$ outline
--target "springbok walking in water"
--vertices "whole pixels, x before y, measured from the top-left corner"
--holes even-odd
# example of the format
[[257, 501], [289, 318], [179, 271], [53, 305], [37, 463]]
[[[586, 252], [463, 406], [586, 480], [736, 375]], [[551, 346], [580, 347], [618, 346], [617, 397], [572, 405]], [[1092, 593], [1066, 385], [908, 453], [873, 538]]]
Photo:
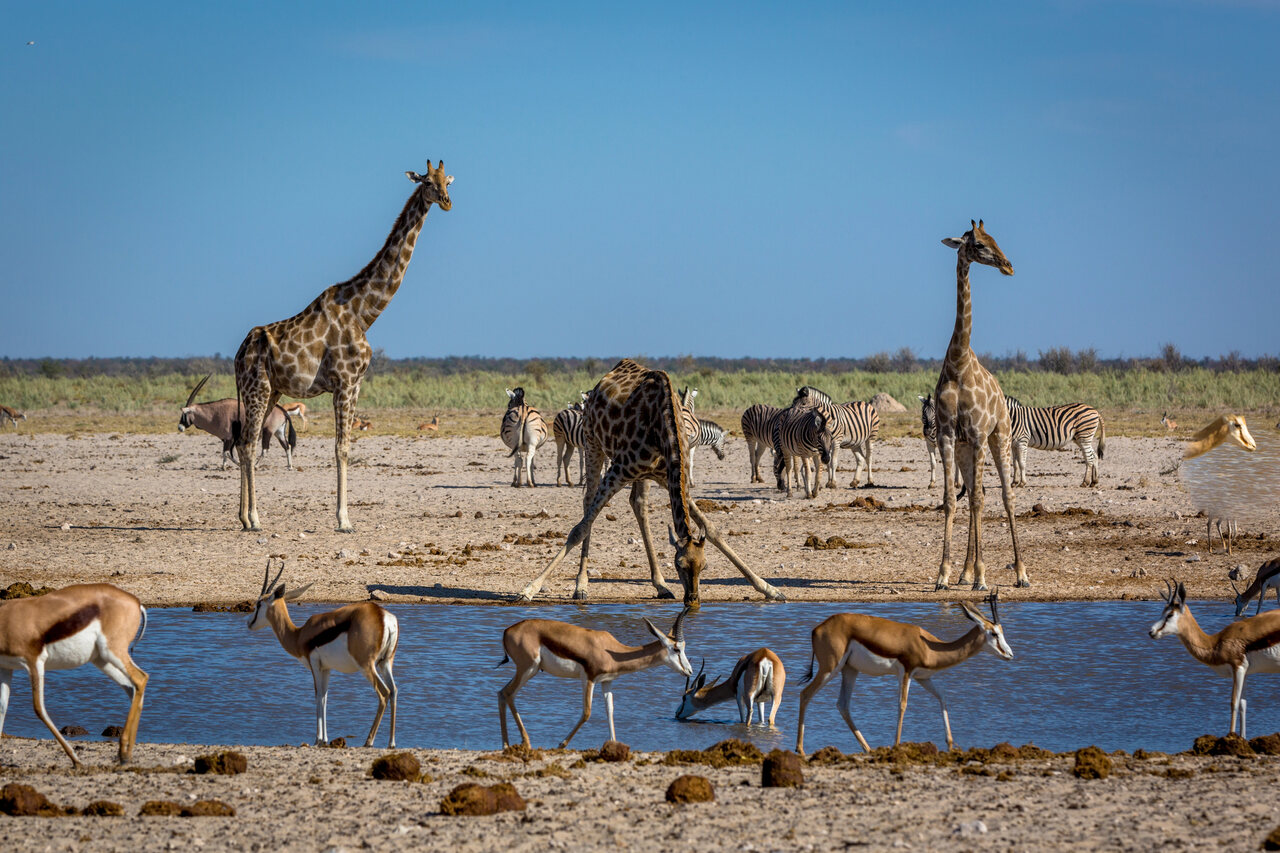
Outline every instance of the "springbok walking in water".
[[1233, 579], [1232, 586], [1236, 593], [1235, 604], [1235, 616], [1239, 617], [1247, 605], [1255, 596], [1259, 599], [1255, 615], [1260, 614], [1268, 589], [1275, 591], [1278, 607], [1280, 607], [1280, 557], [1264, 563], [1258, 570], [1249, 586], [1243, 591], [1237, 588]]
[[77, 769], [83, 766], [75, 752], [51, 720], [44, 706], [45, 671], [72, 669], [91, 662], [130, 695], [130, 707], [119, 743], [119, 763], [128, 763], [134, 748], [148, 675], [130, 660], [131, 645], [145, 634], [146, 612], [136, 597], [110, 584], [84, 584], [71, 586], [37, 597], [13, 600], [0, 604], [0, 729], [2, 733], [14, 669], [21, 668], [29, 674], [35, 713], [51, 732]]
[[732, 700], [736, 701], [741, 724], [751, 725], [756, 704], [758, 704], [760, 725], [766, 725], [766, 703], [773, 703], [767, 718], [767, 724], [771, 729], [775, 724], [776, 713], [781, 701], [786, 679], [786, 671], [781, 659], [769, 648], [760, 648], [740, 658], [729, 677], [723, 681], [713, 680], [709, 685], [702, 669], [692, 682], [687, 679], [680, 706], [675, 714], [677, 719], [684, 720], [713, 705]]
[[665, 665], [687, 677], [693, 673], [685, 652], [684, 621], [689, 611], [687, 606], [676, 619], [670, 634], [663, 633], [647, 619], [643, 620], [654, 641], [642, 646], [631, 646], [621, 643], [609, 632], [587, 629], [564, 622], [538, 619], [523, 620], [508, 627], [503, 634], [504, 657], [499, 666], [510, 660], [516, 665], [516, 674], [499, 692], [498, 699], [503, 746], [509, 746], [506, 713], [509, 708], [525, 747], [532, 745], [514, 701], [514, 696], [537, 672], [544, 671], [555, 676], [580, 679], [583, 686], [583, 712], [580, 719], [558, 747], [564, 749], [591, 715], [593, 691], [597, 684], [603, 685], [611, 740], [616, 740], [614, 724], [612, 682], [620, 675]]
[[948, 750], [955, 749], [946, 704], [940, 689], [932, 683], [932, 676], [967, 660], [985, 649], [1006, 661], [1014, 655], [1004, 637], [998, 614], [998, 592], [986, 598], [991, 608], [992, 618], [989, 622], [966, 602], [960, 603], [964, 614], [975, 626], [967, 633], [954, 641], [943, 641], [918, 626], [867, 615], [848, 613], [833, 615], [812, 630], [812, 659], [800, 700], [796, 752], [804, 755], [804, 720], [807, 706], [818, 690], [838, 671], [842, 677], [837, 707], [864, 751], [871, 749], [850, 715], [850, 702], [853, 686], [859, 674], [874, 676], [896, 674], [899, 679], [899, 711], [894, 746], [900, 744], [910, 682], [915, 680], [938, 700], [944, 725]]
[[316, 745], [327, 745], [327, 691], [330, 672], [363, 673], [378, 694], [378, 709], [364, 746], [371, 747], [389, 702], [391, 711], [389, 748], [395, 748], [397, 690], [392, 671], [398, 640], [398, 619], [374, 602], [366, 601], [311, 616], [300, 628], [289, 617], [287, 603], [301, 597], [313, 584], [287, 591], [283, 583], [277, 585], [284, 568], [283, 560], [275, 578], [269, 581], [271, 564], [269, 559], [262, 588], [248, 626], [251, 631], [270, 626], [284, 650], [307, 666], [313, 677], [315, 691]]
[[1186, 591], [1183, 583], [1166, 581], [1167, 594], [1162, 595], [1165, 605], [1160, 619], [1150, 627], [1149, 634], [1154, 640], [1175, 634], [1191, 655], [1218, 673], [1232, 677], [1231, 705], [1229, 734], [1237, 730], [1238, 719], [1240, 737], [1246, 737], [1246, 702], [1244, 696], [1245, 679], [1250, 672], [1267, 673], [1280, 672], [1280, 609], [1232, 623], [1216, 634], [1206, 634], [1199, 626], [1186, 603]]

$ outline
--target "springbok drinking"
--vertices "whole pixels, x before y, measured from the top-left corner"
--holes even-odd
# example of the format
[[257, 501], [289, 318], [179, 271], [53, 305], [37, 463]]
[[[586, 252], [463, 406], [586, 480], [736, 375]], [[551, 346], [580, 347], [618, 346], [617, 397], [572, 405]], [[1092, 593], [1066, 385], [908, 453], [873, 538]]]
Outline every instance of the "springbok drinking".
[[729, 677], [725, 681], [713, 680], [709, 685], [702, 669], [692, 683], [687, 679], [680, 706], [676, 713], [676, 719], [684, 720], [713, 705], [732, 700], [736, 700], [741, 724], [751, 725], [756, 704], [758, 704], [760, 724], [766, 725], [766, 703], [771, 702], [772, 706], [767, 718], [767, 726], [774, 727], [777, 710], [780, 704], [786, 679], [785, 668], [780, 658], [769, 648], [760, 648], [740, 658]]

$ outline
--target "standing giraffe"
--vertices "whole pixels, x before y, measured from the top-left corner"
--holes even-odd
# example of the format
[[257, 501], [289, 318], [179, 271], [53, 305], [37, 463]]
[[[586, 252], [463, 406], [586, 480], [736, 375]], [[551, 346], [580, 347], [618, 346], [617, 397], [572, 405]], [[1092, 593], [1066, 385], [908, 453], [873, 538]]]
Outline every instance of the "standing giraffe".
[[346, 482], [350, 434], [361, 382], [370, 363], [371, 351], [365, 333], [392, 299], [403, 279], [421, 229], [432, 203], [450, 211], [451, 203], [447, 188], [454, 178], [445, 174], [442, 161], [433, 169], [429, 160], [427, 174], [404, 173], [416, 186], [381, 249], [362, 271], [348, 281], [330, 286], [305, 309], [291, 318], [251, 329], [236, 355], [235, 368], [238, 392], [244, 403], [246, 423], [239, 436], [241, 468], [240, 520], [245, 531], [260, 531], [254, 476], [256, 455], [247, 449], [249, 442], [260, 434], [262, 419], [282, 395], [306, 399], [331, 391], [335, 415], [335, 450], [337, 466], [337, 531], [354, 532], [348, 516]]
[[957, 250], [957, 313], [955, 326], [935, 389], [937, 436], [943, 467], [944, 507], [943, 553], [935, 589], [947, 589], [951, 567], [951, 538], [956, 500], [953, 472], [959, 444], [960, 470], [969, 494], [970, 522], [965, 564], [960, 576], [960, 584], [972, 573], [973, 590], [986, 590], [981, 529], [984, 496], [980, 481], [984, 443], [990, 448], [1001, 484], [1003, 501], [1012, 540], [1018, 588], [1031, 586], [1018, 547], [1011, 484], [1011, 421], [1001, 388], [995, 377], [980, 364], [970, 345], [972, 318], [969, 273], [970, 264], [975, 262], [998, 268], [1003, 275], [1014, 275], [1013, 267], [982, 224], [971, 221], [971, 229], [960, 238], [945, 238], [942, 244]]
[[[660, 598], [674, 598], [658, 569], [647, 517], [646, 496], [647, 480], [653, 480], [668, 487], [674, 530], [669, 530], [669, 539], [675, 549], [675, 566], [684, 587], [684, 603], [697, 607], [699, 600], [699, 576], [705, 565], [704, 546], [708, 540], [726, 555], [755, 588], [771, 600], [785, 600], [782, 593], [750, 570], [723, 540], [694, 503], [689, 481], [687, 439], [683, 431], [684, 408], [666, 372], [648, 369], [625, 358], [603, 377], [587, 399], [584, 414], [585, 491], [583, 519], [572, 529], [566, 541], [547, 568], [520, 593], [521, 600], [530, 601], [572, 548], [581, 543], [582, 547], [574, 599], [587, 599], [587, 565], [593, 521], [614, 495], [628, 484], [632, 485], [630, 503], [638, 523], [651, 572], [651, 580]], [[603, 470], [606, 457], [611, 460], [608, 470]]]

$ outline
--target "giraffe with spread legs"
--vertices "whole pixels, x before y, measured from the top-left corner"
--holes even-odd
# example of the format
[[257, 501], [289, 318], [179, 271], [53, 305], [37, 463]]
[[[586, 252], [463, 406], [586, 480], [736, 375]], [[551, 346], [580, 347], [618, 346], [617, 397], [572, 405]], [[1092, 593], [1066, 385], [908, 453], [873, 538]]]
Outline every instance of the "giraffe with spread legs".
[[943, 553], [935, 588], [948, 589], [951, 567], [951, 540], [956, 501], [953, 471], [958, 461], [969, 496], [970, 519], [967, 552], [959, 583], [971, 577], [974, 590], [987, 590], [982, 553], [983, 490], [979, 481], [982, 469], [984, 445], [990, 448], [1002, 488], [1002, 497], [1012, 541], [1017, 587], [1031, 586], [1019, 550], [1011, 485], [1011, 420], [998, 380], [980, 364], [970, 345], [972, 322], [969, 269], [974, 262], [998, 268], [1003, 275], [1013, 276], [1013, 266], [980, 222], [971, 222], [971, 229], [959, 238], [945, 238], [942, 243], [957, 251], [957, 312], [955, 325], [934, 393], [938, 443], [943, 467], [944, 511]]
[[433, 168], [429, 162], [426, 174], [409, 171], [404, 174], [416, 185], [380, 251], [354, 278], [327, 288], [305, 309], [291, 318], [251, 329], [234, 358], [238, 393], [243, 402], [246, 422], [240, 436], [241, 489], [239, 518], [245, 531], [260, 531], [254, 473], [256, 454], [249, 452], [248, 443], [259, 435], [263, 419], [282, 395], [306, 399], [331, 391], [335, 416], [335, 452], [337, 472], [337, 531], [353, 532], [347, 509], [347, 465], [355, 408], [362, 382], [373, 352], [365, 337], [368, 329], [393, 298], [403, 279], [431, 204], [447, 211], [452, 207], [447, 188], [454, 178], [445, 174], [443, 162]]
[[720, 536], [695, 504], [689, 480], [687, 441], [683, 433], [683, 407], [666, 372], [650, 369], [625, 358], [600, 380], [587, 399], [584, 414], [585, 491], [582, 518], [546, 569], [520, 592], [521, 600], [530, 601], [573, 547], [582, 546], [574, 599], [587, 599], [587, 565], [592, 524], [611, 498], [626, 485], [631, 485], [630, 503], [638, 522], [654, 585], [660, 598], [674, 598], [657, 565], [647, 517], [646, 488], [650, 479], [666, 486], [669, 494], [673, 527], [668, 536], [675, 549], [675, 566], [684, 587], [684, 602], [697, 607], [699, 600], [699, 576], [705, 564], [704, 548], [707, 540], [717, 547], [768, 600], [784, 600], [782, 593], [750, 570]]

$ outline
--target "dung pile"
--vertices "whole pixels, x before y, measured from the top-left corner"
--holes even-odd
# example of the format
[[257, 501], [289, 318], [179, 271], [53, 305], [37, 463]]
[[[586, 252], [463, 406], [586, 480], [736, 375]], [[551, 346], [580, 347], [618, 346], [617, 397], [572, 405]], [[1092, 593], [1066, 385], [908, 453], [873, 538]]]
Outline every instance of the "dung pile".
[[239, 752], [228, 750], [217, 753], [199, 756], [194, 760], [193, 773], [200, 774], [237, 775], [247, 770], [247, 758]]
[[527, 804], [510, 783], [500, 783], [488, 786], [470, 783], [456, 786], [440, 803], [441, 814], [455, 816], [484, 816], [506, 811], [523, 811]]
[[766, 756], [762, 764], [762, 787], [803, 787], [804, 779], [801, 759], [795, 752], [775, 749]]
[[706, 765], [716, 768], [759, 763], [763, 761], [764, 755], [756, 745], [734, 738], [730, 738], [719, 742], [704, 750], [670, 750], [662, 760], [663, 765], [699, 764]]
[[680, 804], [714, 801], [714, 789], [710, 781], [705, 777], [694, 775], [685, 775], [677, 778], [669, 786], [666, 792], [665, 797], [668, 802]]
[[44, 595], [55, 590], [47, 587], [34, 588], [29, 582], [15, 582], [4, 589], [0, 590], [0, 600], [4, 600], [33, 597]]
[[1105, 779], [1111, 774], [1112, 764], [1110, 757], [1098, 747], [1091, 745], [1076, 751], [1073, 773], [1077, 778], [1086, 779]]
[[1232, 732], [1223, 738], [1207, 734], [1197, 737], [1189, 753], [1196, 755], [1248, 757], [1253, 757], [1257, 754], [1249, 741]]
[[423, 778], [420, 763], [414, 755], [408, 752], [398, 752], [382, 756], [374, 760], [370, 767], [370, 775], [373, 779], [389, 781], [401, 781], [418, 782]]

